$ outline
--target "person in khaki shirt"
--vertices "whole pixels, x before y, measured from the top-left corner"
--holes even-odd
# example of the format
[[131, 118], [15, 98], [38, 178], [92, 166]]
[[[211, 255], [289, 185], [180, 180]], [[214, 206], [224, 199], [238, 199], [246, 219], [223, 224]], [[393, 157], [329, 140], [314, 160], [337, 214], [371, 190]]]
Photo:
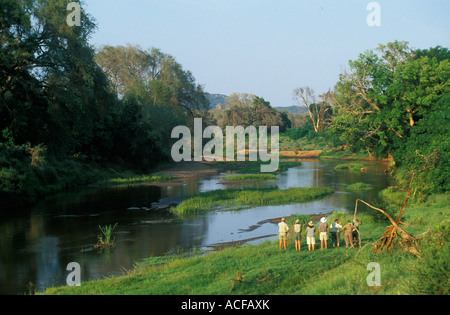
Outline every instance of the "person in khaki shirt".
[[357, 229], [351, 224], [350, 220], [348, 220], [346, 225], [342, 228], [344, 232], [344, 237], [347, 249], [349, 246], [350, 245], [353, 249], [354, 245], [353, 246], [352, 232]]
[[296, 251], [300, 251], [301, 249], [301, 244], [300, 246], [301, 238], [301, 225], [299, 220], [296, 220], [294, 226], [294, 233], [295, 247]]
[[320, 219], [319, 232], [319, 236], [321, 243], [321, 249], [323, 249], [325, 243], [325, 249], [327, 249], [327, 234], [328, 224], [326, 223], [326, 219], [327, 218], [323, 217]]
[[286, 250], [286, 246], [287, 232], [289, 231], [289, 227], [288, 226], [285, 222], [285, 220], [283, 217], [278, 225], [279, 229], [279, 237], [280, 241], [279, 246], [280, 251], [282, 249], [282, 245], [284, 242], [284, 250]]

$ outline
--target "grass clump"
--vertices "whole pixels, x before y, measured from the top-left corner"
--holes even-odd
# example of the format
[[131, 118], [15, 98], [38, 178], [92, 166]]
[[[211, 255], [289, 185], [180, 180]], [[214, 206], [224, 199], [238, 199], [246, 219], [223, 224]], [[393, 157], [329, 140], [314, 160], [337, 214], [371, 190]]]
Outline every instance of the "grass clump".
[[346, 186], [347, 190], [356, 191], [365, 190], [369, 190], [373, 189], [373, 187], [365, 183], [361, 182], [359, 182]]
[[224, 178], [225, 183], [226, 182], [239, 181], [255, 181], [268, 180], [275, 179], [275, 174], [270, 173], [268, 174], [245, 174], [231, 175]]
[[216, 190], [198, 194], [181, 202], [178, 206], [173, 209], [174, 214], [183, 215], [197, 213], [202, 211], [223, 209], [221, 210], [250, 208], [248, 207], [267, 205], [276, 205], [292, 203], [298, 203], [308, 201], [331, 194], [333, 190], [321, 187], [292, 187], [285, 190], [274, 188], [258, 188], [238, 189]]
[[365, 167], [366, 166], [362, 163], [357, 162], [354, 162], [350, 163], [340, 164], [334, 167], [335, 170], [340, 170], [355, 171], [359, 171]]
[[169, 181], [173, 179], [174, 178], [170, 175], [160, 174], [162, 175], [140, 175], [131, 177], [119, 178], [114, 178], [103, 181], [102, 184], [133, 184], [149, 182], [162, 182]]
[[94, 246], [95, 249], [101, 249], [106, 247], [110, 247], [114, 246], [114, 240], [115, 240], [112, 236], [112, 234], [116, 227], [117, 227], [117, 223], [113, 225], [115, 226], [110, 225], [100, 226], [99, 227], [101, 234], [98, 235], [98, 241], [97, 245]]

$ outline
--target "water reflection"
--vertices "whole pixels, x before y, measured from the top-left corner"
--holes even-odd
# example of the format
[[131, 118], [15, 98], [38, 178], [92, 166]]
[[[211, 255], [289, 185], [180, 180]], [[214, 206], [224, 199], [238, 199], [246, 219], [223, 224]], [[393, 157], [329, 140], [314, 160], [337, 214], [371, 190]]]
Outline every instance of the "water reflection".
[[[220, 179], [227, 174], [200, 179], [196, 178], [187, 179], [183, 185], [158, 187], [152, 186], [93, 188], [58, 195], [41, 202], [25, 213], [4, 217], [0, 221], [0, 294], [24, 294], [30, 281], [40, 290], [50, 285], [63, 285], [70, 271], [66, 271], [67, 263], [78, 262], [81, 267], [82, 282], [112, 274], [121, 274], [123, 270], [132, 268], [135, 261], [146, 257], [162, 255], [179, 249], [208, 248], [215, 244], [269, 236], [276, 233], [276, 226], [264, 220], [271, 218], [285, 216], [295, 213], [323, 213], [335, 209], [354, 209], [355, 198], [362, 197], [368, 201], [377, 197], [378, 191], [389, 186], [389, 177], [384, 174], [384, 165], [372, 162], [366, 173], [341, 171], [334, 171], [335, 162], [322, 162], [311, 160], [278, 175], [275, 180], [243, 184], [223, 184]], [[277, 186], [282, 189], [305, 186], [326, 186], [335, 190], [334, 194], [323, 199], [307, 203], [277, 206], [258, 207], [242, 211], [218, 211], [176, 221], [169, 213], [162, 211], [146, 211], [142, 209], [163, 198], [193, 195], [198, 192], [242, 186], [248, 187]], [[101, 254], [91, 248], [96, 243], [99, 232], [98, 226], [117, 223], [115, 247], [108, 252]], [[346, 186], [358, 182], [364, 182], [372, 186], [373, 190], [357, 193], [346, 191]]]

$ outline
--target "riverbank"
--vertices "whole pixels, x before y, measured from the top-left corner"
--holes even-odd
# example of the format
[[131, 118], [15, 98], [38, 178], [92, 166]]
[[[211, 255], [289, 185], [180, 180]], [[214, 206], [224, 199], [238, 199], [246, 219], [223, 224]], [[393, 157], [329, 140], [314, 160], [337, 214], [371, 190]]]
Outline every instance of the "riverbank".
[[[390, 252], [373, 253], [370, 245], [380, 237], [389, 223], [368, 212], [357, 215], [362, 224], [360, 228], [363, 248], [346, 248], [341, 234], [341, 246], [333, 248], [329, 240], [327, 249], [320, 250], [320, 242], [316, 237], [316, 249], [312, 252], [307, 250], [304, 234], [301, 242], [302, 248], [300, 252], [295, 252], [292, 235], [288, 236], [288, 251], [278, 250], [278, 241], [234, 247], [227, 247], [220, 251], [205, 255], [187, 257], [174, 255], [148, 258], [136, 263], [136, 268], [119, 277], [110, 277], [100, 280], [85, 282], [79, 287], [60, 287], [47, 289], [43, 294], [131, 294], [170, 295], [287, 294], [387, 294], [442, 294], [439, 286], [447, 287], [449, 264], [448, 255], [450, 246], [449, 241], [450, 193], [431, 197], [426, 202], [408, 206], [404, 216], [404, 229], [413, 234], [417, 235], [431, 230], [418, 242], [423, 258], [419, 259], [396, 246]], [[368, 286], [367, 281], [369, 273], [367, 267], [370, 262], [377, 262], [381, 269], [381, 286]], [[353, 218], [351, 213], [335, 212], [328, 216], [329, 224], [336, 216], [342, 222]], [[242, 276], [242, 282], [235, 281], [237, 272]], [[288, 224], [291, 225], [296, 217], [289, 217]]]

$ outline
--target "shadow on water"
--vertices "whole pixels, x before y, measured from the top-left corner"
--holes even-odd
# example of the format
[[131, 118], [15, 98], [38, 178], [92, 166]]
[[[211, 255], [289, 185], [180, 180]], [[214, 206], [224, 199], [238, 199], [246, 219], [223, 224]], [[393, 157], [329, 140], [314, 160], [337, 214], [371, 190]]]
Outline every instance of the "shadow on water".
[[[208, 249], [223, 245], [251, 241], [255, 243], [276, 237], [277, 230], [271, 218], [303, 213], [308, 214], [326, 213], [334, 209], [354, 209], [355, 198], [362, 198], [369, 201], [377, 198], [379, 191], [390, 185], [390, 179], [384, 172], [385, 165], [378, 163], [370, 163], [366, 173], [333, 170], [337, 162], [323, 162], [309, 160], [276, 176], [276, 179], [263, 182], [230, 184], [222, 184], [221, 179], [225, 174], [211, 177], [186, 179], [183, 185], [165, 186], [143, 186], [88, 188], [55, 196], [42, 201], [27, 212], [0, 218], [0, 294], [21, 294], [27, 292], [27, 287], [31, 282], [38, 291], [53, 285], [65, 285], [69, 272], [65, 267], [71, 262], [78, 262], [81, 267], [81, 282], [109, 275], [118, 275], [132, 268], [136, 260], [194, 248]], [[249, 186], [253, 187], [278, 186], [281, 190], [290, 187], [323, 186], [332, 188], [336, 192], [329, 197], [306, 203], [277, 206], [258, 207], [240, 211], [216, 211], [181, 220], [173, 217], [168, 211], [149, 210], [153, 202], [172, 200], [178, 201], [186, 196], [205, 191]], [[111, 250], [100, 253], [93, 249], [99, 233], [99, 225], [115, 224], [119, 223], [114, 233], [115, 245]], [[358, 182], [368, 183], [374, 189], [358, 193], [347, 191], [346, 186]]]

